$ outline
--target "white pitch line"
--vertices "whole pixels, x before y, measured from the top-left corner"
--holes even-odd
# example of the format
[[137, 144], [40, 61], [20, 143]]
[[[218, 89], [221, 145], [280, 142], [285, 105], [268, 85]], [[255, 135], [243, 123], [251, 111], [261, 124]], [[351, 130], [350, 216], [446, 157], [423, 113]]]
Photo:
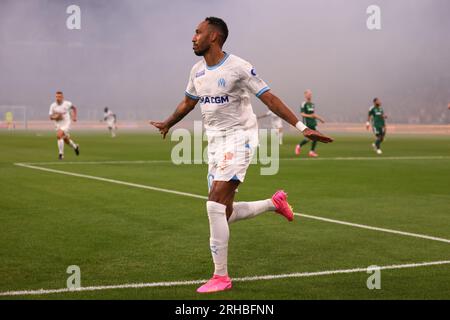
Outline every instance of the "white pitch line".
[[[209, 199], [205, 196], [186, 192], [182, 192], [174, 190], [161, 188], [145, 185], [127, 182], [111, 179], [88, 175], [47, 168], [21, 163], [15, 163], [15, 165], [28, 168], [54, 173], [89, 179], [95, 180], [133, 187], [168, 193], [184, 196], [206, 200]], [[323, 221], [360, 228], [370, 230], [418, 238], [442, 242], [446, 243], [450, 243], [449, 239], [442, 238], [420, 234], [407, 232], [384, 228], [375, 227], [366, 225], [353, 223], [316, 216], [299, 213], [293, 213], [296, 215], [301, 217]]]
[[75, 164], [84, 165], [88, 165], [111, 164], [142, 164], [165, 163], [174, 163], [170, 160], [110, 160], [111, 161], [107, 160], [103, 161], [69, 161], [47, 162], [23, 162], [20, 164], [33, 165], [77, 165]]
[[[208, 280], [204, 279], [202, 280], [174, 281], [168, 282], [135, 283], [116, 285], [92, 286], [75, 289], [62, 288], [60, 289], [50, 289], [28, 290], [12, 291], [0, 292], [0, 296], [38, 295], [45, 295], [57, 293], [70, 293], [88, 291], [93, 291], [117, 289], [140, 288], [163, 287], [184, 286], [200, 284], [205, 282]], [[244, 282], [266, 280], [309, 277], [343, 274], [366, 272], [371, 269], [367, 267], [357, 267], [359, 268], [322, 271], [314, 272], [290, 273], [286, 274], [270, 275], [254, 276], [235, 278], [232, 280], [235, 282]], [[445, 260], [441, 261], [437, 261], [405, 264], [395, 265], [379, 266], [379, 270], [388, 270], [423, 267], [428, 266], [445, 265], [450, 264], [450, 260]]]
[[321, 217], [309, 215], [301, 213], [295, 213], [295, 215], [311, 219], [323, 221], [328, 222], [360, 228], [365, 229], [376, 231], [401, 235], [430, 240], [443, 242], [450, 243], [450, 240], [448, 239], [425, 235], [421, 234], [407, 232], [390, 229], [384, 228], [375, 227], [359, 224], [353, 223], [337, 220]]
[[[385, 160], [445, 160], [450, 159], [450, 156], [417, 156], [395, 157], [383, 157], [375, 156], [373, 157], [340, 157], [306, 158], [280, 158], [279, 161], [360, 161]], [[110, 161], [107, 160], [103, 161], [80, 161], [36, 162], [22, 162], [22, 164], [33, 165], [88, 165], [111, 164], [141, 164], [164, 163], [173, 163], [172, 160], [112, 160]], [[263, 161], [265, 162], [273, 159], [259, 159], [259, 161]], [[194, 164], [190, 162], [189, 164]]]
[[82, 174], [75, 173], [53, 169], [24, 164], [22, 163], [15, 163], [15, 165], [28, 168], [49, 172], [55, 173], [77, 177], [106, 182], [133, 187], [157, 191], [179, 195], [184, 196], [203, 199], [207, 199], [207, 197], [190, 193], [176, 191], [174, 190], [155, 187], [140, 184], [132, 183], [116, 180], [94, 176]]

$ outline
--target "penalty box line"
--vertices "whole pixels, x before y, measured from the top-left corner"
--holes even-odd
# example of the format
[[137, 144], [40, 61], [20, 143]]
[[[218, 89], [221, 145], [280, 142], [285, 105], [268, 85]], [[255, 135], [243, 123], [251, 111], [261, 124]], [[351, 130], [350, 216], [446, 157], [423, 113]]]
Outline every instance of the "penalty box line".
[[[138, 188], [167, 193], [205, 200], [209, 199], [206, 196], [185, 192], [139, 184], [122, 181], [83, 174], [76, 173], [48, 168], [22, 163], [14, 163], [14, 165], [27, 168], [48, 172], [60, 174], [82, 178], [112, 183], [115, 184]], [[442, 242], [446, 243], [450, 243], [449, 239], [408, 232], [385, 228], [376, 227], [327, 218], [318, 216], [299, 213], [293, 213], [297, 216], [327, 222], [349, 226], [369, 230], [382, 232], [429, 240]]]
[[[346, 274], [366, 272], [377, 270], [388, 270], [423, 267], [429, 266], [444, 265], [450, 264], [450, 260], [444, 260], [442, 261], [438, 261], [393, 265], [381, 266], [377, 267], [373, 266], [369, 267], [362, 267], [350, 269], [330, 270], [326, 271], [294, 273], [271, 275], [254, 276], [233, 278], [233, 282], [245, 282], [267, 280], [310, 277], [342, 274]], [[22, 290], [18, 291], [12, 291], [0, 292], [0, 296], [38, 295], [44, 295], [60, 293], [68, 293], [93, 291], [119, 289], [165, 287], [184, 286], [202, 284], [208, 280], [204, 279], [202, 280], [193, 280], [181, 281], [161, 282], [139, 283], [134, 283], [115, 285], [94, 286], [82, 287], [74, 289], [65, 288], [57, 289]]]

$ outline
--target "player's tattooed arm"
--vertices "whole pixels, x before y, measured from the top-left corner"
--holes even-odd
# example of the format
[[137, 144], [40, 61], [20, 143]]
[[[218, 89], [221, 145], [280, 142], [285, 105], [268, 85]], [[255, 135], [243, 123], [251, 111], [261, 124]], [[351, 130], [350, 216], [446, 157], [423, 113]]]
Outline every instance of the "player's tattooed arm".
[[[291, 110], [291, 109], [284, 104], [283, 101], [269, 91], [267, 91], [259, 97], [264, 104], [273, 112], [281, 118], [296, 128], [299, 120], [295, 114]], [[307, 128], [303, 128], [302, 132], [304, 136], [312, 140], [315, 140], [326, 143], [334, 141], [333, 139], [323, 134], [318, 131]]]
[[157, 128], [163, 136], [163, 140], [165, 138], [169, 130], [173, 126], [186, 116], [190, 112], [193, 110], [198, 101], [187, 96], [178, 104], [178, 105], [174, 113], [165, 120], [161, 122], [157, 121], [149, 121], [149, 123]]
[[71, 108], [70, 107], [71, 113], [71, 117], [72, 121], [76, 122], [77, 120], [77, 109], [73, 104]]

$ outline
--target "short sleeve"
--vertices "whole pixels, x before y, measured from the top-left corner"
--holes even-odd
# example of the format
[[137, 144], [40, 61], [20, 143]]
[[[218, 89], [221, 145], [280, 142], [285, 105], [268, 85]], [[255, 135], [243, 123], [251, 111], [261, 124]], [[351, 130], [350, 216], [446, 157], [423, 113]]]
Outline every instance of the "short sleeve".
[[194, 68], [191, 71], [188, 82], [185, 92], [185, 95], [194, 100], [199, 100], [200, 98], [197, 93], [196, 88], [195, 90], [194, 79], [195, 75]]
[[370, 107], [368, 114], [368, 116], [372, 116], [373, 114], [373, 107]]
[[302, 113], [306, 113], [306, 111], [305, 104], [306, 106], [305, 102], [303, 102], [300, 108], [300, 112]]
[[259, 76], [256, 72], [255, 68], [249, 63], [246, 63], [241, 66], [240, 71], [241, 78], [245, 85], [248, 90], [259, 98], [262, 94], [270, 90], [270, 88]]
[[53, 104], [51, 104], [50, 107], [49, 111], [49, 115], [52, 115], [53, 113]]

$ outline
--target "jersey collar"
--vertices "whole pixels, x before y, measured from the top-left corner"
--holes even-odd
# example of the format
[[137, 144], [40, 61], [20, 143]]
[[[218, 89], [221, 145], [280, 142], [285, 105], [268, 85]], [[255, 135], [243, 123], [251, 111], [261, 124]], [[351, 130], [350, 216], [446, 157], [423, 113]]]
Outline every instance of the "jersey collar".
[[226, 60], [228, 58], [229, 54], [225, 52], [224, 52], [225, 54], [221, 61], [220, 60], [218, 64], [212, 66], [208, 66], [206, 63], [205, 61], [205, 63], [208, 70], [214, 70], [221, 66]]

